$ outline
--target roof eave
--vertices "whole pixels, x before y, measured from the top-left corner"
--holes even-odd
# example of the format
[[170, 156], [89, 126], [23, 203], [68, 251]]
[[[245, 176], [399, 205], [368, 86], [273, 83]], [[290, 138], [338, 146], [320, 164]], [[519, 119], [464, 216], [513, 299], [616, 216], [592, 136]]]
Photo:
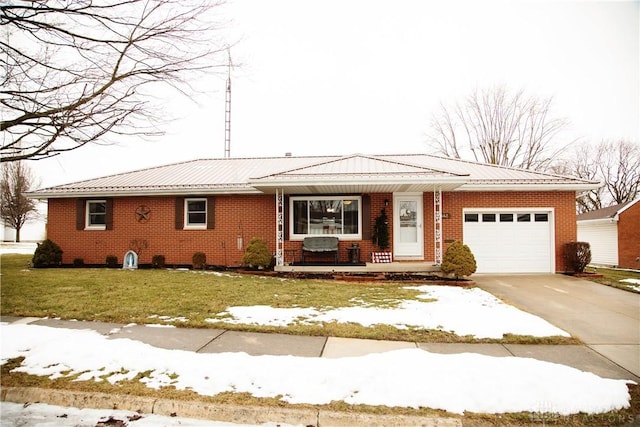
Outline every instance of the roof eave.
[[606, 224], [618, 222], [618, 218], [616, 217], [607, 217], [603, 218], [585, 219], [577, 219], [577, 222], [584, 224], [589, 224], [608, 223]]
[[519, 183], [507, 183], [503, 184], [497, 183], [490, 184], [486, 183], [478, 184], [468, 183], [455, 190], [458, 191], [490, 192], [503, 191], [570, 191], [579, 192], [586, 191], [598, 188], [592, 184], [587, 184], [569, 183], [565, 184], [555, 183], [551, 184], [547, 183], [537, 183], [533, 184]]
[[262, 192], [250, 187], [230, 187], [228, 188], [197, 188], [159, 189], [155, 190], [143, 189], [138, 190], [134, 189], [122, 190], [124, 189], [94, 190], [88, 189], [50, 192], [48, 191], [39, 191], [24, 193], [25, 197], [38, 200], [61, 198], [84, 198], [89, 197], [93, 198], [106, 197], [127, 197], [174, 196], [206, 195], [227, 194], [263, 194]]

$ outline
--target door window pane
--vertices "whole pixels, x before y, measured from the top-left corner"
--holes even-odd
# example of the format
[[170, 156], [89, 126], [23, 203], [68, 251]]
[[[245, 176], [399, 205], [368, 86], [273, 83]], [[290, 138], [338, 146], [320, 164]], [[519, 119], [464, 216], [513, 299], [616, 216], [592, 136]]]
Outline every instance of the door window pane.
[[527, 213], [525, 214], [518, 214], [517, 219], [518, 222], [531, 222], [531, 214]]
[[404, 243], [413, 243], [418, 241], [417, 214], [417, 201], [403, 200], [405, 201], [399, 201], [400, 241]]
[[492, 213], [488, 214], [482, 214], [482, 221], [485, 222], [496, 222], [496, 214]]
[[514, 218], [514, 215], [510, 213], [501, 213], [500, 216], [500, 222], [513, 222]]
[[467, 222], [479, 222], [479, 215], [476, 213], [465, 213], [464, 217], [464, 221]]
[[535, 216], [535, 222], [548, 222], [548, 214], [546, 213], [536, 213]]

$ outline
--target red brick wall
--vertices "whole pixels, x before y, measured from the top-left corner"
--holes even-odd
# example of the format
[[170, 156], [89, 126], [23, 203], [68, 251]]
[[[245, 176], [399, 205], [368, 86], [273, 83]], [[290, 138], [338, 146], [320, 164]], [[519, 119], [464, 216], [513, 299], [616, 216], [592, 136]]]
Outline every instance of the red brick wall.
[[[275, 201], [273, 195], [215, 195], [215, 228], [211, 230], [175, 230], [175, 199], [171, 197], [130, 197], [113, 199], [113, 230], [76, 230], [76, 199], [50, 199], [47, 230], [47, 237], [60, 245], [64, 251], [62, 263], [72, 263], [75, 258], [82, 258], [86, 264], [104, 264], [107, 255], [116, 255], [120, 264], [126, 251], [132, 248], [134, 241], [147, 243], [139, 254], [139, 264], [150, 264], [153, 255], [164, 255], [168, 265], [183, 264], [190, 265], [192, 256], [196, 252], [204, 252], [210, 265], [239, 266], [247, 244], [252, 237], [264, 238], [271, 249], [275, 253]], [[443, 194], [443, 212], [449, 214], [449, 219], [443, 220], [444, 239], [462, 240], [462, 208], [507, 208], [514, 207], [555, 208], [556, 270], [564, 271], [562, 248], [564, 243], [576, 239], [575, 205], [573, 192], [512, 192], [498, 193], [486, 192], [478, 193], [459, 192]], [[391, 193], [370, 194], [370, 229], [384, 207], [389, 221], [390, 244], [393, 245], [393, 198]], [[433, 243], [433, 193], [424, 193], [424, 240], [425, 260], [431, 261], [435, 259]], [[378, 249], [370, 239], [357, 242], [361, 248], [361, 260], [370, 262], [370, 253]], [[145, 223], [138, 222], [135, 214], [136, 208], [143, 204], [151, 209], [150, 220]], [[340, 241], [340, 261], [348, 261], [347, 249], [354, 241]], [[285, 241], [285, 249], [297, 249], [296, 259], [300, 258], [301, 241]], [[238, 250], [238, 237], [243, 239], [243, 247]], [[385, 206], [385, 199], [390, 203]]]
[[640, 261], [637, 260], [640, 255], [640, 201], [623, 212], [619, 215], [618, 230], [618, 250], [619, 266], [625, 268], [640, 269]]
[[[222, 265], [233, 266], [240, 265], [244, 250], [252, 237], [264, 238], [275, 252], [275, 234], [274, 230], [275, 214], [274, 196], [265, 195], [224, 195], [215, 197], [215, 228], [211, 230], [175, 230], [175, 197], [137, 197], [113, 199], [113, 230], [76, 230], [76, 199], [49, 199], [47, 237], [60, 245], [63, 250], [63, 263], [71, 263], [76, 258], [82, 258], [86, 264], [104, 264], [107, 255], [117, 255], [119, 264], [134, 241], [145, 241], [147, 246], [139, 254], [139, 264], [151, 263], [153, 255], [164, 255], [167, 264], [191, 264], [194, 252], [205, 252], [209, 265]], [[150, 219], [147, 223], [139, 223], [134, 212], [141, 204], [151, 208]], [[243, 239], [243, 248], [238, 250], [238, 237]]]

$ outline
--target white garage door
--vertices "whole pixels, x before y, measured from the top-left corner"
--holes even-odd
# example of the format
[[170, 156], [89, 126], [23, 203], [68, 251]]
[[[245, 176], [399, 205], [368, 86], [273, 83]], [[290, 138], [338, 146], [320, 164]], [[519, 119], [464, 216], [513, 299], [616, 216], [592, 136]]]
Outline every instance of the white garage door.
[[552, 244], [552, 213], [548, 211], [526, 211], [518, 210], [510, 211], [464, 210], [463, 240], [465, 244], [469, 246], [476, 259], [478, 273], [548, 273], [554, 271]]

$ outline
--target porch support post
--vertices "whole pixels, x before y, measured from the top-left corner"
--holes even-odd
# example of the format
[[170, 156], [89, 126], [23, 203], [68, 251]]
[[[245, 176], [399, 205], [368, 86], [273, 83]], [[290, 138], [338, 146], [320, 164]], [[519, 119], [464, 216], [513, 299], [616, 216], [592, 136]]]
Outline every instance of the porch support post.
[[434, 187], [434, 243], [435, 265], [442, 265], [443, 251], [443, 239], [442, 216], [442, 192], [441, 187]]
[[275, 256], [276, 266], [284, 266], [284, 234], [284, 192], [281, 188], [280, 190], [276, 189], [275, 197], [276, 226], [276, 252]]

